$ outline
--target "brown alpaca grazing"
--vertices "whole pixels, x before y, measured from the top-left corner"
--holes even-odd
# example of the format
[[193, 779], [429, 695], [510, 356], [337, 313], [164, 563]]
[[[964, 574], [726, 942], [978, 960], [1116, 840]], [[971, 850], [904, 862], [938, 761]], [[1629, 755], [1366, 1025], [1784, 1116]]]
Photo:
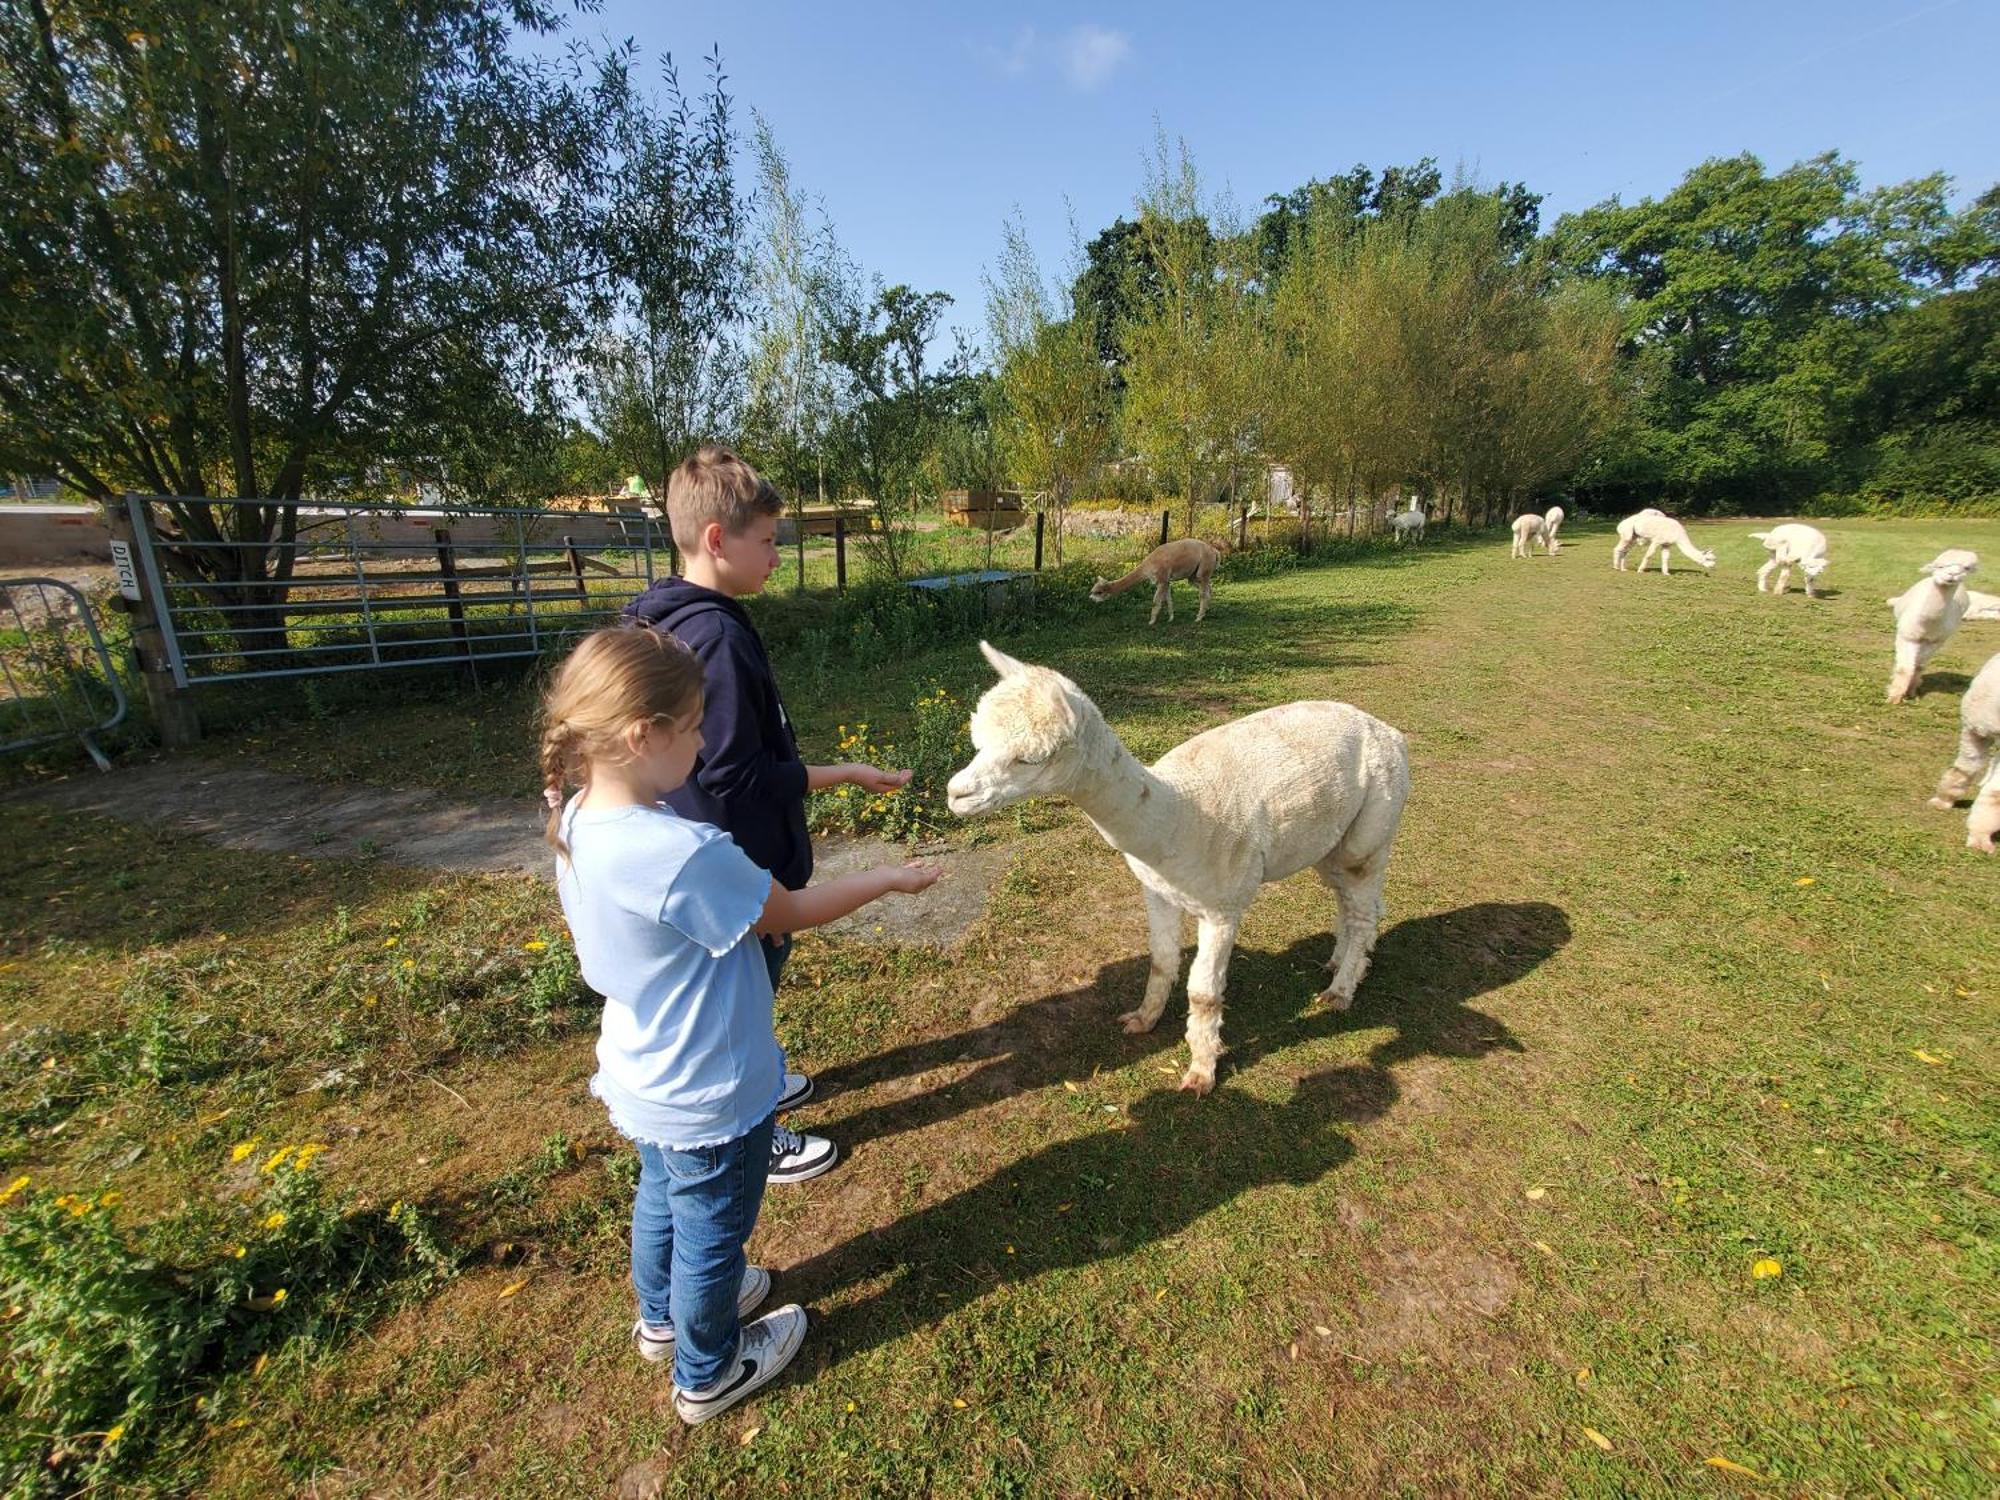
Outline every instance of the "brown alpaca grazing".
[[1171, 584], [1178, 579], [1191, 580], [1199, 591], [1197, 622], [1203, 619], [1212, 594], [1212, 577], [1223, 556], [1216, 547], [1200, 539], [1189, 538], [1166, 543], [1154, 549], [1133, 571], [1116, 580], [1096, 579], [1089, 597], [1097, 603], [1145, 582], [1153, 583], [1155, 594], [1149, 625], [1156, 624], [1163, 604], [1170, 623], [1173, 619]]

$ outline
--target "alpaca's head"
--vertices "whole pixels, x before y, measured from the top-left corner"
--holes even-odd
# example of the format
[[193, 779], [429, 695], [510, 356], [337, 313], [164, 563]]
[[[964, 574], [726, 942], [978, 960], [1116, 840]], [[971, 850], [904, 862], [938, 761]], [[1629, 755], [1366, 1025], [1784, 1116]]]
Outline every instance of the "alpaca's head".
[[1800, 564], [1803, 575], [1809, 579], [1816, 579], [1825, 571], [1829, 564], [1829, 560], [1824, 554], [1804, 559]]
[[1978, 568], [1977, 554], [1967, 549], [1948, 549], [1919, 569], [1947, 592], [1955, 588]]
[[978, 700], [969, 725], [975, 756], [947, 784], [947, 804], [954, 814], [966, 818], [995, 810], [1030, 796], [1060, 794], [1070, 783], [1076, 770], [1078, 733], [1099, 715], [1075, 683], [1052, 670], [1019, 662], [981, 641], [980, 649], [1001, 679]]
[[1094, 602], [1102, 602], [1109, 596], [1108, 591], [1112, 580], [1097, 577], [1090, 591], [1089, 598]]
[[1706, 571], [1712, 571], [1716, 565], [1717, 555], [1713, 549], [1703, 549], [1696, 555], [1696, 560]]

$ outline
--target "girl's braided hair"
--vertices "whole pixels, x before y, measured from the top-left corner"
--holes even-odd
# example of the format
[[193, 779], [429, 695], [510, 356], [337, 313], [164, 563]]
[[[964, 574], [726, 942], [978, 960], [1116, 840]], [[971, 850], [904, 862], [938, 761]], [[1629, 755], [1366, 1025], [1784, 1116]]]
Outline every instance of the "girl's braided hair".
[[634, 623], [603, 628], [585, 636], [556, 670], [543, 700], [540, 757], [545, 797], [549, 804], [546, 840], [566, 858], [569, 852], [560, 830], [564, 788], [587, 784], [592, 764], [618, 763], [631, 757], [628, 733], [639, 724], [684, 718], [700, 709], [703, 681], [702, 664], [684, 644], [669, 634]]

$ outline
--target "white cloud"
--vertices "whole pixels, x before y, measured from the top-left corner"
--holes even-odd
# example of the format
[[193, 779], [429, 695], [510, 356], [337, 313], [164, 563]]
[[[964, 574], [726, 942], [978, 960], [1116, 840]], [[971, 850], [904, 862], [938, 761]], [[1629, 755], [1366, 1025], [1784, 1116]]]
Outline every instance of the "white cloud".
[[1086, 90], [1096, 87], [1131, 56], [1131, 39], [1126, 33], [1087, 23], [1075, 28], [1063, 39], [1061, 64], [1074, 87]]

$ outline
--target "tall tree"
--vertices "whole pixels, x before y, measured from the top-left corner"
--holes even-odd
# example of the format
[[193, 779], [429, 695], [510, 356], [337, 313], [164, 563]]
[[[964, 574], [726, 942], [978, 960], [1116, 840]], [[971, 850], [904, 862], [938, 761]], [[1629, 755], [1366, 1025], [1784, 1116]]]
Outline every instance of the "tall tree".
[[989, 334], [998, 371], [993, 428], [1010, 473], [1041, 493], [1053, 522], [1055, 562], [1062, 564], [1067, 506], [1078, 490], [1107, 461], [1114, 438], [1114, 391], [1109, 364], [1101, 352], [1093, 310], [1084, 303], [1082, 276], [1072, 276], [1067, 316], [1059, 316], [1018, 213], [1004, 225], [1003, 249], [995, 272], [986, 277]]
[[[626, 49], [538, 60], [516, 38], [551, 39], [563, 22], [540, 0], [424, 0], [420, 5], [331, 7], [260, 0], [21, 0], [0, 9], [0, 191], [7, 203], [0, 268], [0, 448], [8, 464], [57, 473], [71, 490], [100, 499], [129, 488], [164, 494], [189, 545], [168, 555], [176, 573], [275, 632], [283, 621], [248, 607], [283, 596], [261, 585], [290, 577], [298, 496], [320, 477], [363, 470], [407, 430], [466, 434], [527, 409], [557, 412], [560, 374], [620, 275], [618, 225], [632, 212], [617, 152], [635, 108]], [[236, 507], [205, 503], [223, 495], [257, 502]]]

